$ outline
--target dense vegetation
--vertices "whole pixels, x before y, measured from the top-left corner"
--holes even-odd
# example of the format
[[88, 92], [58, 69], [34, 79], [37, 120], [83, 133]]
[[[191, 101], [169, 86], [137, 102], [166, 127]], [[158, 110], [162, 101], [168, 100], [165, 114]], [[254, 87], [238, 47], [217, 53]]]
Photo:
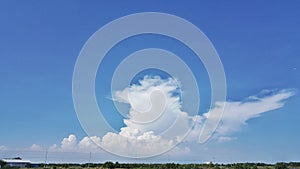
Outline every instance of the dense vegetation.
[[0, 168], [4, 167], [6, 164], [7, 163], [1, 160], [0, 161]]
[[[280, 163], [273, 164], [257, 163], [245, 163], [223, 164], [178, 164], [174, 163], [158, 164], [154, 164], [132, 163], [104, 162], [106, 163], [93, 164], [95, 163], [89, 164], [47, 164], [46, 169], [88, 169], [86, 168], [93, 169], [300, 169], [300, 162]], [[38, 169], [40, 169], [44, 168], [44, 164], [39, 164], [39, 165]], [[8, 167], [2, 166], [2, 169], [16, 169], [14, 168]]]

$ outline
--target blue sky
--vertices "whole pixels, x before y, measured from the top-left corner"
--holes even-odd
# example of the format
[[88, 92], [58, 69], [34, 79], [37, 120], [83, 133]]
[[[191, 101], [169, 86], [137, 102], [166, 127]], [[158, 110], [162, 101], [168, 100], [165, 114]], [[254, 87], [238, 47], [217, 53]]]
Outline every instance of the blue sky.
[[[0, 128], [0, 158], [7, 156], [19, 155], [39, 161], [30, 148], [35, 143], [37, 150], [42, 152], [54, 144], [61, 145], [62, 140], [72, 134], [76, 135], [77, 140], [82, 140], [86, 135], [77, 118], [72, 99], [72, 76], [75, 63], [81, 49], [90, 36], [101, 27], [113, 20], [126, 15], [139, 12], [162, 12], [176, 15], [189, 21], [202, 30], [211, 41], [215, 47], [223, 64], [227, 81], [227, 98], [229, 103], [236, 102], [240, 103], [247, 102], [248, 96], [257, 96], [261, 98], [276, 96], [285, 90], [292, 91], [293, 95], [284, 100], [285, 105], [262, 114], [257, 118], [249, 118], [246, 125], [241, 125], [240, 129], [222, 137], [228, 141], [220, 143], [212, 141], [204, 145], [186, 142], [180, 145], [188, 147], [193, 150], [182, 156], [175, 153], [170, 155], [176, 162], [201, 161], [213, 160], [221, 162], [252, 161], [272, 162], [277, 161], [296, 161], [300, 159], [299, 152], [300, 136], [297, 131], [300, 127], [299, 103], [300, 97], [298, 92], [300, 84], [299, 59], [300, 29], [299, 10], [300, 4], [297, 0], [287, 2], [266, 0], [262, 1], [242, 2], [236, 1], [193, 1], [189, 2], [171, 1], [132, 2], [116, 1], [105, 2], [97, 1], [42, 1], [0, 1], [0, 55], [1, 59], [0, 66], [0, 113], [1, 117]], [[116, 66], [122, 58], [134, 51], [149, 47], [163, 48], [179, 55], [186, 61], [192, 70], [197, 70], [196, 76], [201, 94], [201, 115], [207, 111], [210, 102], [208, 77], [201, 62], [195, 62], [186, 47], [173, 40], [162, 36], [146, 35], [131, 38], [123, 41], [110, 52], [103, 65], [98, 71], [103, 72], [104, 76], [97, 75], [96, 88], [99, 105], [103, 104], [105, 112], [116, 110], [112, 107], [112, 100], [107, 98], [110, 93], [108, 81]], [[125, 126], [120, 115], [116, 113], [114, 117], [108, 116], [108, 120], [116, 130]], [[102, 161], [117, 159], [121, 161], [129, 160], [103, 153], [94, 159]], [[109, 55], [119, 55], [112, 59]], [[164, 154], [162, 159], [170, 158]], [[80, 154], [75, 157], [81, 159]]]

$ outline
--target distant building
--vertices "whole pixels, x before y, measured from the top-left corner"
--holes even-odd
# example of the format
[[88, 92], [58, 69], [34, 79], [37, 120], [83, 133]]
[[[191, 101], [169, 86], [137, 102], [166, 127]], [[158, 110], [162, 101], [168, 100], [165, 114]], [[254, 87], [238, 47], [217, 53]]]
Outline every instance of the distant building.
[[18, 167], [22, 168], [29, 167], [31, 163], [31, 162], [27, 160], [17, 159], [3, 159], [1, 160], [7, 163], [6, 165], [10, 167]]

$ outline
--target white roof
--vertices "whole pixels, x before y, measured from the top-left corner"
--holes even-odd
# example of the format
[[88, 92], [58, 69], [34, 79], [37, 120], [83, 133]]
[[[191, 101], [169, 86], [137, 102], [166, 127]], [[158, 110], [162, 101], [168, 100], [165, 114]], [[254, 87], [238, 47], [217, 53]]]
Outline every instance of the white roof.
[[30, 163], [30, 161], [29, 160], [25, 160], [13, 159], [1, 159], [4, 161], [8, 163]]

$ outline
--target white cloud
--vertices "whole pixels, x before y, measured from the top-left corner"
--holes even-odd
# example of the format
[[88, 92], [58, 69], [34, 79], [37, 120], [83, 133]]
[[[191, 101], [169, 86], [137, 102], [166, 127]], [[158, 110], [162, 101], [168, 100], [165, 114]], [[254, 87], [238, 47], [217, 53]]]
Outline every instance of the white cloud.
[[92, 136], [94, 137], [84, 137], [78, 144], [78, 148], [80, 151], [89, 152], [96, 152], [101, 151], [98, 145], [102, 144], [101, 143], [101, 138], [96, 136]]
[[130, 105], [130, 109], [128, 115], [129, 118], [124, 120], [126, 126], [133, 129], [137, 129], [143, 132], [153, 131], [156, 135], [167, 130], [172, 123], [177, 119], [178, 115], [187, 113], [182, 112], [181, 109], [180, 97], [173, 94], [180, 88], [178, 81], [170, 78], [164, 80], [159, 77], [150, 77], [146, 76], [143, 80], [140, 81], [140, 85], [133, 85], [121, 91], [116, 91], [113, 96], [113, 99], [118, 102], [126, 103]]
[[99, 146], [97, 146], [101, 144], [101, 138], [96, 136], [90, 137], [85, 137], [80, 140], [77, 140], [77, 137], [73, 134], [71, 134], [67, 137], [63, 138], [60, 145], [54, 144], [48, 148], [48, 151], [51, 152], [103, 152]]
[[[133, 156], [150, 156], [150, 155], [162, 153], [169, 149], [183, 139], [183, 136], [187, 134], [193, 123], [194, 118], [190, 116], [185, 112], [181, 110], [182, 108], [180, 98], [180, 83], [175, 79], [170, 78], [168, 79], [162, 79], [158, 76], [154, 77], [145, 76], [144, 79], [140, 80], [138, 84], [128, 87], [121, 91], [116, 91], [113, 96], [113, 100], [119, 102], [130, 104], [130, 109], [128, 115], [129, 118], [124, 120], [126, 127], [122, 128], [120, 133], [109, 133], [104, 136], [101, 145], [110, 150], [118, 154]], [[133, 150], [131, 149], [135, 149], [138, 151], [132, 152], [134, 154], [127, 154]]]
[[[216, 118], [217, 112], [222, 111], [221, 106], [224, 102], [220, 103], [216, 103], [212, 109], [203, 115], [190, 116], [182, 110], [182, 108], [179, 96], [172, 93], [178, 92], [180, 85], [177, 80], [171, 79], [162, 79], [158, 77], [150, 77], [146, 76], [143, 80], [141, 80], [139, 85], [133, 85], [121, 91], [115, 92], [113, 99], [120, 102], [126, 103], [130, 105], [129, 118], [124, 120], [126, 127], [122, 128], [120, 133], [109, 133], [103, 137], [101, 145], [118, 154], [128, 151], [128, 147], [134, 147], [142, 152], [159, 152], [165, 148], [171, 147], [178, 143], [184, 135], [195, 121], [195, 125], [186, 139], [186, 141], [197, 141], [205, 120]], [[277, 91], [263, 90], [259, 95], [249, 97], [243, 101], [237, 101], [225, 102], [225, 108], [222, 123], [217, 129], [214, 138], [220, 143], [237, 139], [234, 137], [230, 137], [230, 134], [240, 130], [243, 125], [247, 124], [248, 120], [259, 116], [263, 113], [280, 108], [284, 105], [284, 100], [294, 95], [293, 90], [285, 90]], [[141, 118], [136, 116], [145, 112], [152, 114], [151, 108], [162, 106], [155, 104], [154, 100], [158, 100], [165, 103], [163, 114], [158, 119], [149, 123], [137, 123], [149, 120], [143, 117]], [[153, 91], [160, 91], [163, 96], [156, 97], [152, 98]], [[147, 114], [147, 117], [152, 116]], [[159, 100], [161, 98], [166, 100]]]
[[28, 149], [31, 151], [42, 151], [43, 149], [40, 145], [34, 144]]
[[[197, 142], [205, 120], [215, 118], [216, 111], [221, 111], [220, 105], [224, 103], [215, 103], [212, 109], [202, 115], [191, 116], [182, 110], [180, 98], [179, 94], [173, 94], [179, 92], [180, 85], [177, 80], [171, 79], [162, 79], [158, 77], [150, 77], [146, 76], [143, 80], [141, 80], [139, 85], [133, 85], [114, 93], [113, 100], [119, 102], [129, 104], [128, 118], [124, 119], [125, 127], [121, 128], [119, 133], [107, 133], [102, 137], [92, 136], [94, 137], [85, 137], [78, 141], [74, 133], [62, 139], [60, 146], [55, 144], [48, 149], [49, 151], [64, 152], [104, 152], [98, 146], [102, 147], [109, 151], [119, 155], [135, 157], [140, 157], [149, 156], [162, 153], [178, 144], [191, 126], [193, 128], [185, 140], [186, 146], [179, 145], [169, 152], [174, 155], [183, 154], [187, 154], [192, 151]], [[225, 101], [225, 107], [222, 121], [214, 134], [213, 139], [218, 143], [223, 143], [237, 139], [237, 137], [232, 135], [236, 132], [241, 130], [243, 125], [246, 125], [250, 119], [257, 117], [266, 112], [280, 108], [284, 106], [284, 101], [296, 93], [291, 90], [284, 90], [276, 91], [264, 90], [257, 95], [251, 96], [242, 101]], [[39, 145], [34, 145], [30, 148], [35, 149], [40, 149]], [[192, 126], [194, 121], [196, 126]]]
[[182, 139], [183, 135], [187, 133], [188, 129], [192, 126], [194, 117], [190, 117], [186, 112], [181, 111], [181, 105], [179, 95], [174, 95], [174, 92], [178, 92], [180, 85], [177, 80], [171, 79], [162, 79], [158, 77], [150, 77], [146, 76], [143, 80], [141, 80], [139, 85], [133, 85], [121, 91], [116, 91], [113, 98], [116, 101], [126, 103], [130, 105], [130, 109], [128, 113], [128, 118], [124, 120], [126, 127], [121, 128], [119, 133], [108, 133], [101, 138], [96, 136], [92, 137], [84, 137], [82, 140], [78, 141], [75, 135], [72, 134], [62, 140], [60, 146], [54, 145], [48, 149], [52, 151], [99, 151], [100, 153], [99, 145], [107, 150], [120, 155], [129, 156], [134, 157], [149, 156], [162, 153], [171, 148]]
[[228, 142], [229, 141], [235, 140], [238, 138], [234, 137], [222, 136], [221, 136], [217, 138], [217, 142], [220, 143]]
[[67, 151], [72, 151], [76, 150], [78, 145], [76, 136], [74, 134], [70, 134], [72, 135], [69, 135], [69, 137], [63, 139], [61, 143], [61, 149]]
[[57, 144], [54, 144], [48, 148], [48, 150], [54, 152], [58, 150], [58, 148]]
[[[109, 151], [120, 155], [133, 157], [150, 156], [155, 154], [159, 154], [178, 144], [191, 127], [192, 129], [185, 141], [190, 142], [196, 142], [202, 129], [203, 123], [208, 119], [214, 119], [217, 111], [222, 111], [220, 106], [225, 103], [215, 103], [212, 109], [202, 115], [190, 116], [182, 110], [180, 96], [173, 93], [178, 93], [180, 86], [177, 80], [171, 79], [162, 79], [158, 77], [150, 77], [146, 76], [139, 84], [128, 87], [123, 90], [114, 92], [113, 101], [125, 103], [130, 105], [130, 109], [128, 113], [128, 118], [124, 120], [126, 127], [121, 128], [119, 133], [108, 133], [101, 138], [100, 137], [84, 138], [78, 143], [75, 136], [71, 134], [68, 138], [64, 138], [61, 144], [61, 149], [66, 150], [70, 149], [84, 151], [89, 151], [97, 148], [99, 145]], [[248, 120], [257, 117], [266, 112], [280, 108], [284, 106], [284, 100], [294, 95], [293, 90], [284, 90], [276, 91], [264, 90], [257, 95], [251, 96], [242, 101], [230, 101], [226, 102], [222, 121], [215, 133], [213, 138], [219, 143], [231, 141], [238, 138], [230, 136], [235, 132], [240, 131], [242, 126], [247, 124]], [[180, 152], [179, 149], [187, 151], [188, 147], [177, 148], [175, 152]], [[195, 126], [191, 125], [195, 122]], [[163, 105], [158, 103], [164, 103]]]
[[[37, 153], [47, 149], [52, 155], [56, 153], [65, 156], [64, 152], [75, 152], [83, 156], [90, 152], [106, 157], [107, 155], [100, 147], [122, 156], [139, 157], [151, 156], [160, 154], [173, 147], [175, 147], [166, 154], [181, 159], [186, 159], [190, 157], [197, 158], [202, 153], [210, 153], [206, 149], [220, 144], [238, 139], [238, 137], [235, 133], [242, 130], [243, 126], [248, 124], [250, 119], [256, 118], [267, 112], [278, 109], [284, 106], [286, 100], [296, 93], [292, 90], [263, 90], [257, 95], [250, 96], [241, 101], [226, 101], [223, 117], [220, 125], [219, 125], [212, 138], [213, 141], [207, 144], [197, 144], [204, 122], [208, 119], [214, 119], [217, 111], [221, 111], [220, 105], [224, 104], [224, 102], [215, 103], [212, 109], [202, 115], [191, 116], [183, 110], [179, 94], [180, 83], [176, 80], [172, 79], [162, 79], [158, 77], [146, 77], [141, 81], [139, 85], [133, 85], [114, 93], [113, 100], [117, 102], [121, 102], [129, 105], [128, 118], [124, 119], [125, 127], [122, 127], [118, 133], [113, 133], [109, 132], [102, 136], [85, 137], [78, 139], [73, 133], [62, 139], [61, 144], [54, 144], [46, 149], [36, 144], [23, 150]], [[177, 145], [180, 141], [191, 126], [193, 128], [183, 143]], [[4, 146], [0, 146], [0, 152], [8, 149]]]
[[[222, 119], [219, 125], [214, 134], [213, 138], [215, 138], [219, 143], [227, 141], [235, 140], [237, 137], [229, 137], [229, 136], [242, 129], [242, 126], [246, 125], [249, 120], [260, 116], [264, 113], [274, 110], [278, 109], [284, 106], [284, 101], [294, 95], [296, 93], [292, 90], [282, 89], [284, 90], [262, 90], [258, 95], [248, 96], [245, 100], [241, 101], [229, 101], [225, 102], [225, 106]], [[214, 107], [202, 116], [197, 116], [198, 119], [193, 129], [189, 135], [186, 140], [189, 141], [194, 141], [198, 140], [200, 134], [202, 129], [203, 122], [208, 119], [214, 120], [214, 118], [218, 118], [217, 116], [219, 111], [222, 111], [222, 106], [224, 102], [215, 103]]]
[[156, 135], [151, 131], [147, 132], [141, 132], [137, 130], [133, 130], [128, 127], [124, 127], [126, 128], [122, 128], [120, 133], [107, 133], [103, 138], [101, 145], [102, 146], [111, 152], [121, 155], [126, 156], [137, 157], [141, 157], [154, 155], [162, 153], [166, 149], [170, 149], [175, 144], [173, 140], [170, 140], [164, 139], [160, 136]]

